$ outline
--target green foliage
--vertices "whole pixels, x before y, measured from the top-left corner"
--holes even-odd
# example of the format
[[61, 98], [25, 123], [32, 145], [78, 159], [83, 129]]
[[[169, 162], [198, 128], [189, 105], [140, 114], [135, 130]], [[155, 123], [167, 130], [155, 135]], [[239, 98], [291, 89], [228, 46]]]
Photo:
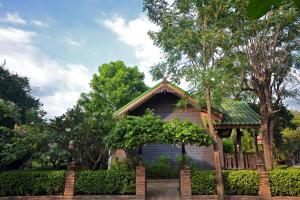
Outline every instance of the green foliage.
[[112, 169], [110, 170], [84, 171], [78, 172], [76, 174], [75, 189], [74, 187], [75, 194], [93, 195], [110, 194], [135, 194], [135, 174], [133, 171], [129, 171], [122, 169]]
[[291, 165], [292, 165], [295, 159], [295, 154], [300, 151], [300, 129], [299, 127], [295, 129], [287, 129], [283, 130], [282, 135], [282, 142], [278, 150], [282, 160], [284, 160], [286, 164]]
[[236, 84], [239, 80], [240, 69], [234, 66], [232, 62], [233, 58], [224, 54], [232, 45], [229, 40], [231, 36], [226, 30], [232, 17], [232, 8], [235, 1], [200, 1], [196, 0], [182, 1], [175, 1], [169, 5], [167, 1], [161, 0], [144, 0], [144, 10], [146, 10], [150, 20], [160, 27], [159, 31], [155, 32], [150, 32], [150, 36], [155, 45], [159, 46], [165, 53], [164, 60], [152, 68], [151, 72], [155, 79], [160, 79], [167, 76], [175, 82], [179, 82], [183, 78], [190, 84], [192, 92], [198, 94], [199, 102], [204, 102], [205, 91], [208, 87], [212, 92], [212, 101], [216, 104], [233, 89], [240, 86]]
[[[278, 4], [285, 2], [284, 0], [267, 0], [263, 1], [259, 0], [250, 0], [249, 3], [247, 10], [247, 15], [252, 19], [257, 19], [261, 17], [266, 14], [267, 14], [267, 12], [272, 10], [272, 8], [277, 7], [280, 5]], [[296, 0], [293, 0], [295, 6], [299, 8], [297, 9], [300, 9], [300, 1]]]
[[254, 134], [256, 138], [256, 134], [253, 132], [256, 130], [241, 130], [243, 131], [243, 135], [241, 139], [242, 144], [243, 152], [248, 153], [254, 153], [255, 151], [255, 142], [253, 137], [253, 133]]
[[259, 185], [259, 175], [257, 171], [253, 170], [225, 170], [224, 172], [223, 170], [224, 185], [226, 194], [231, 195], [258, 195]]
[[62, 194], [64, 190], [66, 171], [12, 171], [10, 172], [0, 172], [0, 196], [11, 196], [32, 195], [55, 195]]
[[[40, 104], [39, 100], [32, 96], [31, 91], [32, 90], [29, 83], [29, 79], [10, 72], [2, 66], [0, 66], [0, 98], [4, 99], [6, 101], [13, 102], [19, 110], [20, 117], [18, 118], [22, 124], [30, 124], [32, 119], [27, 115], [27, 113], [32, 111], [33, 110], [39, 109], [40, 105]], [[44, 115], [44, 111], [42, 111], [35, 113], [38, 115]]]
[[[226, 194], [231, 195], [257, 195], [259, 188], [259, 175], [257, 171], [251, 170], [225, 170], [221, 173], [223, 173], [224, 185]], [[193, 170], [191, 178], [192, 188], [192, 194], [216, 194], [216, 184], [215, 171], [205, 170]]]
[[99, 99], [105, 101], [114, 111], [118, 109], [136, 97], [143, 92], [147, 90], [147, 87], [143, 81], [144, 77], [143, 73], [139, 72], [137, 67], [128, 67], [121, 61], [112, 62], [105, 64], [101, 65], [98, 70], [100, 74], [94, 74], [91, 84], [92, 91], [90, 94], [93, 102], [99, 101]]
[[215, 172], [211, 170], [194, 170], [192, 171], [191, 180], [192, 194], [207, 195], [211, 195], [216, 194], [216, 183]]
[[214, 143], [210, 136], [205, 129], [198, 126], [189, 121], [181, 121], [181, 120], [177, 118], [173, 118], [170, 122], [166, 122], [163, 127], [164, 131], [162, 137], [162, 143], [166, 143], [173, 144], [180, 142], [184, 143], [185, 144], [194, 144], [198, 146], [208, 146]]
[[169, 122], [165, 122], [157, 115], [150, 111], [147, 111], [145, 115], [141, 116], [127, 116], [119, 120], [108, 136], [106, 138], [106, 144], [109, 149], [114, 150], [121, 148], [127, 150], [132, 150], [144, 144], [157, 144], [161, 143], [168, 144], [174, 144], [180, 142], [188, 144], [195, 144], [199, 146], [208, 145], [212, 144], [212, 140], [205, 130], [196, 125], [188, 121], [181, 121], [177, 118], [175, 118]]
[[164, 123], [158, 115], [154, 115], [151, 111], [147, 111], [145, 115], [141, 117], [137, 116], [127, 116], [119, 120], [108, 136], [106, 138], [106, 144], [109, 149], [113, 150], [121, 148], [125, 150], [130, 150], [135, 149], [140, 146], [144, 144], [151, 143], [157, 143], [160, 138], [160, 135], [163, 131], [163, 125]]
[[227, 138], [223, 138], [222, 141], [223, 145], [223, 149], [225, 153], [233, 153], [234, 151], [234, 145], [231, 139]]
[[[89, 168], [97, 168], [101, 167], [103, 168], [106, 166], [107, 152], [105, 148], [104, 149], [103, 138], [104, 136], [111, 126], [106, 123], [102, 123], [102, 122], [110, 119], [99, 118], [95, 118], [85, 111], [83, 107], [78, 104], [71, 109], [61, 116], [57, 117], [51, 121], [50, 126], [51, 134], [49, 140], [49, 147], [43, 156], [44, 157], [50, 159], [51, 164], [57, 165], [61, 163], [66, 162], [71, 153], [76, 162], [81, 164]], [[74, 140], [74, 151], [70, 153], [68, 145], [70, 140]]]
[[171, 163], [171, 159], [167, 156], [162, 155], [158, 157], [157, 157], [150, 166], [148, 166], [146, 170], [147, 170], [148, 176], [151, 178], [178, 178], [179, 173], [179, 169], [175, 168], [174, 169], [174, 164]]
[[288, 168], [286, 169], [277, 169], [268, 172], [271, 189], [271, 192], [273, 196], [300, 196], [300, 169], [296, 168]]

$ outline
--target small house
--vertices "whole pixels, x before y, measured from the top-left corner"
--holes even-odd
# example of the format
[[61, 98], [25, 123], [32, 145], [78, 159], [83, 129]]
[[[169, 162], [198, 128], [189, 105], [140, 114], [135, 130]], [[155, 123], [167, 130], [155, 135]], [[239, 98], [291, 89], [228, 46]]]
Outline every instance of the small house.
[[[115, 117], [121, 117], [127, 115], [140, 116], [144, 114], [146, 109], [150, 109], [164, 120], [170, 120], [175, 117], [176, 117], [182, 120], [188, 120], [200, 126], [204, 126], [203, 122], [207, 114], [205, 107], [199, 108], [197, 101], [185, 91], [173, 84], [165, 80], [164, 80], [139, 96], [115, 112]], [[237, 131], [237, 137], [236, 152], [233, 154], [223, 154], [223, 162], [222, 164], [224, 168], [255, 168], [255, 154], [249, 155], [243, 153], [241, 143], [241, 133], [240, 129], [258, 129], [260, 126], [260, 116], [244, 102], [232, 100], [226, 100], [220, 104], [219, 108], [214, 109], [213, 114], [214, 126], [220, 137], [229, 137], [233, 129]], [[182, 151], [182, 146], [179, 144], [147, 144], [142, 147], [142, 156], [145, 161], [149, 163], [153, 162], [159, 155], [167, 155], [175, 164], [177, 155], [181, 155]], [[214, 168], [213, 146], [201, 147], [185, 144], [185, 153], [191, 162], [203, 169], [210, 169]], [[120, 160], [125, 157], [125, 152], [122, 150], [117, 150], [111, 158]], [[177, 103], [181, 99], [187, 100], [187, 105], [182, 108], [178, 108]]]

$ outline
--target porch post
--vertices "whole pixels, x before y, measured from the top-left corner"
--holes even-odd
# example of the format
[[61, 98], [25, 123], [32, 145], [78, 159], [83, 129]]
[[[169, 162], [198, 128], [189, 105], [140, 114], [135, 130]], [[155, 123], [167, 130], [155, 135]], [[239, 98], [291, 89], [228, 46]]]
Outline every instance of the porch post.
[[245, 168], [244, 161], [244, 156], [242, 147], [241, 138], [242, 134], [240, 129], [238, 128], [235, 130], [237, 131], [236, 140], [237, 155], [238, 161], [238, 167], [239, 169], [243, 169]]

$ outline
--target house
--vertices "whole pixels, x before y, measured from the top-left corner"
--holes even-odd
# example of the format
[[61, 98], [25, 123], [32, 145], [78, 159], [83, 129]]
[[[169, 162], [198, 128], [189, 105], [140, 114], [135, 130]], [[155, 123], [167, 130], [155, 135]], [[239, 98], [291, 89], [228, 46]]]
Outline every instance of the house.
[[[199, 108], [197, 101], [185, 91], [175, 85], [164, 80], [139, 96], [115, 112], [115, 117], [121, 117], [127, 115], [140, 116], [144, 114], [146, 109], [151, 109], [164, 120], [168, 121], [175, 117], [177, 117], [182, 120], [188, 120], [200, 126], [204, 126], [205, 117], [207, 116], [206, 108]], [[255, 168], [255, 156], [247, 156], [242, 152], [241, 139], [241, 128], [254, 129], [258, 129], [260, 125], [260, 116], [244, 102], [231, 100], [227, 100], [222, 103], [220, 107], [213, 109], [213, 115], [214, 125], [220, 137], [226, 137], [230, 136], [232, 130], [236, 128], [237, 134], [237, 150], [235, 155], [228, 155], [224, 154], [222, 166], [226, 168]], [[177, 144], [172, 145], [168, 144], [147, 144], [142, 147], [142, 157], [147, 162], [153, 162], [158, 156], [163, 155], [169, 156], [172, 162], [176, 163], [176, 156], [182, 153], [181, 145]], [[201, 147], [186, 144], [185, 147], [186, 154], [193, 163], [204, 169], [210, 169], [214, 168], [213, 146]], [[126, 153], [122, 150], [117, 150], [112, 157], [112, 159], [123, 159]], [[183, 108], [177, 108], [176, 103], [181, 99], [186, 99], [187, 105]]]

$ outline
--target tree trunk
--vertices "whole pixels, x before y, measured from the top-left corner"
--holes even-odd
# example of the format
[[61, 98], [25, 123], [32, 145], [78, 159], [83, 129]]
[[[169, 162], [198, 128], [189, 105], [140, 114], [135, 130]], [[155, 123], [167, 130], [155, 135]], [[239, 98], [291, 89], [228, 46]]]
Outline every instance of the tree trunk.
[[212, 137], [213, 137], [214, 143], [213, 148], [214, 146], [214, 157], [216, 173], [217, 191], [218, 200], [223, 200], [225, 195], [224, 194], [224, 187], [222, 173], [222, 158], [221, 154], [223, 149], [222, 146], [222, 142], [219, 136], [216, 132], [213, 126], [212, 115], [211, 95], [211, 92], [209, 88], [207, 88], [206, 100], [207, 102], [207, 120], [209, 131]]
[[264, 159], [265, 166], [267, 170], [272, 170], [273, 168], [273, 161], [272, 163], [273, 158], [272, 147], [273, 133], [273, 126], [274, 126], [272, 117], [271, 117], [273, 113], [269, 113], [272, 112], [267, 104], [267, 98], [264, 92], [260, 92], [259, 98], [260, 100], [260, 104], [261, 124], [261, 131], [263, 139]]

